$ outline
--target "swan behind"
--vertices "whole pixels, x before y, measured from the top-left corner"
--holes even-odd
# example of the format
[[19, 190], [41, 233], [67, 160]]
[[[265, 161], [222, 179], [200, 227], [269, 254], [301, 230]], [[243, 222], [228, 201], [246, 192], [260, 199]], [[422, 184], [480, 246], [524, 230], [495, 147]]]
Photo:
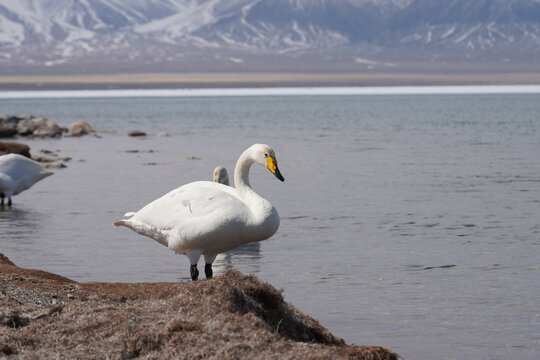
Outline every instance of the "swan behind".
[[213, 175], [213, 181], [219, 183], [226, 185], [230, 185], [229, 182], [228, 173], [225, 167], [221, 166], [217, 166], [214, 170]]

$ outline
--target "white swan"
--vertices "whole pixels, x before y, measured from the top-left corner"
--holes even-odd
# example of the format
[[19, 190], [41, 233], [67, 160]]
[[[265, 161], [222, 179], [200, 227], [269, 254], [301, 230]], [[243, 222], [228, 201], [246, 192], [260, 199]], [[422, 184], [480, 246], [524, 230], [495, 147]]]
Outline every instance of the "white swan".
[[192, 280], [196, 280], [199, 274], [197, 263], [202, 254], [205, 259], [205, 272], [207, 279], [212, 277], [212, 264], [217, 254], [231, 250], [247, 243], [264, 240], [272, 236], [278, 230], [280, 219], [277, 211], [270, 203], [255, 192], [249, 184], [249, 172], [251, 165], [255, 162], [267, 167], [279, 180], [285, 181], [278, 168], [274, 152], [268, 145], [255, 144], [243, 152], [237, 161], [234, 174], [236, 188], [214, 182], [204, 181], [193, 182], [179, 187], [147, 205], [135, 213], [128, 213], [130, 217], [113, 223], [114, 226], [125, 226], [142, 235], [148, 236], [178, 253], [186, 255], [190, 261], [190, 271]]
[[48, 171], [39, 163], [19, 154], [8, 154], [0, 156], [0, 205], [4, 205], [4, 200], [6, 196], [8, 199], [8, 206], [11, 206], [12, 202], [11, 197], [18, 194], [34, 185], [38, 181], [54, 173]]
[[213, 176], [213, 181], [219, 183], [226, 185], [229, 185], [229, 181], [228, 174], [227, 170], [222, 166], [218, 166], [214, 169]]

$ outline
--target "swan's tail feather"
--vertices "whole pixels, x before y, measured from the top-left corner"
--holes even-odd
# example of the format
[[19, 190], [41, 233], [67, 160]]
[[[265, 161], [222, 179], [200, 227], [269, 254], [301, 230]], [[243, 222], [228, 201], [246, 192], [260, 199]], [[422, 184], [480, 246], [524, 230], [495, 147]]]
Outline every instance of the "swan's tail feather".
[[126, 220], [127, 220], [136, 214], [136, 212], [128, 212], [124, 214], [124, 219], [117, 221], [113, 222], [113, 226], [115, 227], [124, 226], [130, 227], [126, 224]]
[[161, 230], [157, 229], [142, 222], [130, 219], [124, 219], [117, 221], [113, 222], [113, 227], [125, 226], [138, 233], [153, 239], [163, 245], [168, 247], [167, 233]]

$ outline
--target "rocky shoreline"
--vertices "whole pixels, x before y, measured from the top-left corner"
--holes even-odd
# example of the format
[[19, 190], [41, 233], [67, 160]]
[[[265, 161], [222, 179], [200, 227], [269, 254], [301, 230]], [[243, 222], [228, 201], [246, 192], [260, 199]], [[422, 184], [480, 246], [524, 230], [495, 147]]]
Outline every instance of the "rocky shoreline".
[[160, 283], [80, 283], [52, 273], [18, 267], [0, 253], [0, 357], [27, 358], [127, 359], [131, 358], [160, 359], [359, 359], [371, 360], [397, 359], [398, 355], [382, 347], [349, 345], [333, 335], [316, 321], [285, 302], [280, 291], [252, 276], [230, 270], [214, 279], [194, 282]]
[[0, 138], [24, 137], [31, 138], [58, 138], [64, 136], [80, 137], [81, 136], [95, 133], [95, 131], [87, 122], [76, 122], [67, 127], [63, 127], [51, 120], [30, 114], [14, 115], [0, 114]]
[[72, 159], [68, 157], [60, 158], [57, 150], [51, 150], [43, 149], [39, 150], [40, 155], [30, 154], [30, 147], [25, 144], [10, 140], [17, 138], [31, 139], [38, 138], [59, 138], [63, 136], [75, 137], [79, 137], [92, 134], [97, 137], [96, 132], [87, 122], [77, 122], [73, 123], [68, 127], [63, 127], [51, 120], [41, 117], [35, 116], [31, 114], [15, 115], [0, 114], [0, 139], [8, 139], [11, 141], [0, 141], [0, 155], [4, 155], [13, 153], [22, 155], [42, 163], [44, 167], [56, 169], [66, 167], [65, 163]]

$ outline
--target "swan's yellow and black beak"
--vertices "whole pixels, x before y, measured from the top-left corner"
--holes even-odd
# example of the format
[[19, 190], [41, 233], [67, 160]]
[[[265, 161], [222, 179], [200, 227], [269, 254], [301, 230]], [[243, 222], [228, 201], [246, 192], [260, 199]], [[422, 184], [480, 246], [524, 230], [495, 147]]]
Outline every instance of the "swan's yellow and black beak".
[[276, 159], [275, 158], [271, 156], [267, 156], [267, 166], [270, 171], [281, 181], [283, 181], [285, 180], [278, 168]]

